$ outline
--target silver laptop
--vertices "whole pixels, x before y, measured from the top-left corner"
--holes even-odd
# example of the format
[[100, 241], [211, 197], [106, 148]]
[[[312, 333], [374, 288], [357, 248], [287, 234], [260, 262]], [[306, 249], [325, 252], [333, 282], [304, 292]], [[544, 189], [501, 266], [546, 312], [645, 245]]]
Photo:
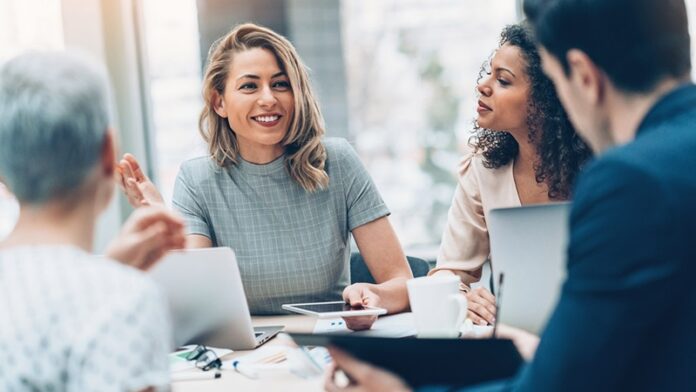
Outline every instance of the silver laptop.
[[566, 255], [568, 236], [568, 222], [570, 203], [554, 203], [550, 204], [512, 208], [494, 209], [489, 212], [488, 223], [491, 251], [491, 259], [494, 287], [497, 293], [500, 272], [504, 272], [504, 277], [500, 305], [500, 322], [525, 329], [538, 335], [545, 326], [557, 302], [566, 272]]
[[238, 350], [253, 349], [269, 340], [284, 328], [281, 326], [253, 328], [246, 298], [239, 270], [234, 252], [229, 247], [191, 249], [171, 252], [151, 269], [149, 274], [163, 289], [169, 300], [173, 323], [175, 344], [180, 345], [194, 343]]

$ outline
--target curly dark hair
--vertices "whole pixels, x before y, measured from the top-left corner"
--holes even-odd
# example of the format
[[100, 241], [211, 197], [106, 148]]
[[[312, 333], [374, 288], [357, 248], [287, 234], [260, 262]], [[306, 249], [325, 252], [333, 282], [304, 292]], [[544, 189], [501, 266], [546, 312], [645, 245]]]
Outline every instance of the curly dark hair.
[[[519, 48], [526, 63], [526, 71], [530, 85], [530, 97], [527, 110], [527, 125], [529, 129], [529, 140], [536, 145], [538, 159], [534, 165], [537, 184], [544, 182], [548, 185], [548, 195], [550, 199], [560, 200], [569, 199], [574, 182], [583, 165], [591, 155], [591, 151], [575, 132], [558, 98], [553, 84], [543, 72], [539, 55], [531, 28], [525, 23], [506, 26], [502, 32], [499, 47], [508, 44]], [[509, 132], [481, 128], [475, 122], [474, 133], [468, 143], [478, 152], [482, 152], [485, 168], [498, 168], [508, 164], [517, 156], [519, 149], [517, 142]], [[488, 64], [484, 63], [479, 74], [480, 81]]]

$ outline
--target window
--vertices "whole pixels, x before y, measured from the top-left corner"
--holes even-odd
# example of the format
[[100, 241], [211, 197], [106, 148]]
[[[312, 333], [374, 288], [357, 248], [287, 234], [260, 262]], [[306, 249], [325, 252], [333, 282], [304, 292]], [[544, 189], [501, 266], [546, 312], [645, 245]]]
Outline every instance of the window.
[[149, 65], [154, 131], [154, 141], [156, 149], [156, 181], [166, 203], [170, 204], [175, 180], [180, 164], [191, 157], [206, 155], [205, 145], [198, 132], [198, 116], [202, 107], [201, 90], [201, 65], [199, 59], [198, 30], [195, 0], [184, 0], [172, 2], [165, 0], [144, 0], [143, 8], [148, 65]]
[[[63, 38], [60, 2], [53, 0], [0, 0], [0, 63], [24, 51], [32, 49], [38, 50], [43, 49], [62, 49], [64, 45]], [[4, 185], [0, 183], [0, 240], [6, 237], [13, 228], [19, 214], [19, 207], [16, 201]]]
[[462, 149], [470, 135], [475, 114], [475, 84], [481, 66], [497, 46], [498, 37], [504, 25], [516, 22], [516, 3], [508, 0], [475, 1], [445, 0], [411, 0], [343, 1], [343, 25], [349, 106], [349, 128], [357, 149], [392, 212], [391, 219], [402, 243], [409, 253], [434, 258], [444, 226], [456, 183], [456, 172]]

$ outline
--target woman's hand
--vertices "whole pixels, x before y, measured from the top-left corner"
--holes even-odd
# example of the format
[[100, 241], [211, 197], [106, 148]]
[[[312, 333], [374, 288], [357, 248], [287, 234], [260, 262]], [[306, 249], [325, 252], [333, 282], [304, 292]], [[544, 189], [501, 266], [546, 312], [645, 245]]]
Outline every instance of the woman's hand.
[[116, 170], [116, 181], [131, 205], [136, 208], [148, 205], [164, 205], [163, 198], [152, 182], [142, 171], [139, 164], [134, 156], [127, 153], [118, 164]]
[[161, 206], [149, 206], [134, 211], [124, 225], [120, 233], [107, 248], [106, 256], [110, 258], [139, 269], [146, 270], [151, 267], [169, 250], [185, 248], [185, 241], [184, 224], [181, 219]]
[[[371, 288], [372, 284], [362, 283], [356, 283], [346, 287], [343, 292], [343, 299], [352, 306], [357, 307], [363, 306], [372, 307], [379, 307], [381, 300], [379, 296]], [[357, 331], [369, 329], [377, 319], [377, 315], [371, 315], [369, 316], [344, 317], [347, 328]]]
[[496, 299], [488, 290], [482, 287], [479, 287], [468, 292], [466, 295], [468, 303], [468, 316], [474, 324], [483, 325], [494, 324], [496, 313]]

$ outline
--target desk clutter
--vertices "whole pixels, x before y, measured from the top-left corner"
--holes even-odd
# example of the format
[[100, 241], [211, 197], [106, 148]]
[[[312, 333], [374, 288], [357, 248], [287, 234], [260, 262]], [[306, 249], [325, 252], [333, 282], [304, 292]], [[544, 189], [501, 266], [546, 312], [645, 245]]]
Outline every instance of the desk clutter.
[[327, 350], [323, 347], [308, 348], [295, 346], [287, 336], [280, 336], [281, 343], [276, 345], [264, 346], [252, 351], [248, 354], [230, 359], [224, 359], [234, 350], [198, 345], [187, 345], [170, 354], [170, 369], [172, 382], [208, 380], [222, 378], [226, 371], [234, 371], [250, 379], [255, 379], [292, 374], [301, 378], [309, 378], [323, 375], [326, 367], [332, 362]]

